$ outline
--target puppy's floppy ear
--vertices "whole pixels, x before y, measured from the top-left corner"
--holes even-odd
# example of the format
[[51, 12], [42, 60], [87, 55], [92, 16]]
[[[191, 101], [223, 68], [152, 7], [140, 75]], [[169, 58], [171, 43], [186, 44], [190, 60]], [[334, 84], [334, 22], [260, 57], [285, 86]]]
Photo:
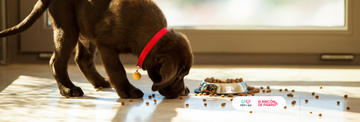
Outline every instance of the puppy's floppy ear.
[[165, 64], [164, 62], [160, 68], [159, 74], [162, 76], [160, 77], [162, 77], [160, 82], [154, 82], [153, 86], [152, 87], [152, 91], [155, 91], [160, 90], [168, 86], [174, 82], [176, 78], [176, 76], [178, 72], [177, 68], [174, 64], [174, 62], [165, 62]]

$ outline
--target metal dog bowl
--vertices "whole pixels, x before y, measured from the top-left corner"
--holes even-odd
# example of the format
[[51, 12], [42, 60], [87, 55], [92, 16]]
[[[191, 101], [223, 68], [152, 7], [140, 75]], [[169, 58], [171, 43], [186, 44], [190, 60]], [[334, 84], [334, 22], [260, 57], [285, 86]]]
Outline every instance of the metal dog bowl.
[[233, 94], [246, 93], [250, 92], [247, 88], [247, 83], [246, 85], [245, 81], [237, 83], [210, 83], [203, 80], [200, 84], [199, 88], [195, 89], [194, 92], [197, 93], [204, 93], [201, 91], [206, 90], [210, 91], [214, 90], [215, 92], [215, 94]]

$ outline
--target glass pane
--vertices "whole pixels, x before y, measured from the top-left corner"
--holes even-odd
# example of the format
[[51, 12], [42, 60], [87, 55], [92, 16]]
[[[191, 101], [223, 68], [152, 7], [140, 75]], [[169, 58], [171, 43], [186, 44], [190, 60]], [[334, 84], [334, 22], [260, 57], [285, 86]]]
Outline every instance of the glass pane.
[[300, 27], [345, 27], [345, 0], [154, 0], [163, 11], [168, 21], [168, 26], [176, 26], [185, 27], [190, 26], [223, 27]]

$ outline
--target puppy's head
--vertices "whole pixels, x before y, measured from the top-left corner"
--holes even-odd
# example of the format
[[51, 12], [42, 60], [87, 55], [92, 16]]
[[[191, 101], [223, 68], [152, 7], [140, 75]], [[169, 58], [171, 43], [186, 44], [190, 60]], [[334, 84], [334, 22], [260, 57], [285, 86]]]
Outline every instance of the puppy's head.
[[188, 74], [191, 67], [193, 63], [193, 55], [191, 50], [190, 45], [185, 35], [176, 32], [170, 29], [170, 32], [165, 35], [156, 45], [153, 50], [152, 55], [146, 62], [146, 67], [148, 71], [149, 76], [154, 83], [152, 87], [152, 91], [159, 91], [159, 93], [167, 98], [175, 98], [180, 95], [184, 96], [187, 95], [190, 91], [185, 85], [184, 81], [184, 77]]

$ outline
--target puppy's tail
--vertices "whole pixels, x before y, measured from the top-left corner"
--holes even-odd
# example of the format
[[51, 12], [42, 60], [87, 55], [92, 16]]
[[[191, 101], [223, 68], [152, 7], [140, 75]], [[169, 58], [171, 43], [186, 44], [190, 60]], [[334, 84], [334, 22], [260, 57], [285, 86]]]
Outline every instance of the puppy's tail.
[[3, 37], [14, 35], [22, 32], [26, 30], [32, 26], [38, 18], [40, 18], [43, 13], [45, 12], [49, 5], [50, 1], [51, 0], [38, 0], [38, 1], [34, 7], [32, 11], [22, 22], [17, 25], [7, 29], [0, 32], [0, 38]]

